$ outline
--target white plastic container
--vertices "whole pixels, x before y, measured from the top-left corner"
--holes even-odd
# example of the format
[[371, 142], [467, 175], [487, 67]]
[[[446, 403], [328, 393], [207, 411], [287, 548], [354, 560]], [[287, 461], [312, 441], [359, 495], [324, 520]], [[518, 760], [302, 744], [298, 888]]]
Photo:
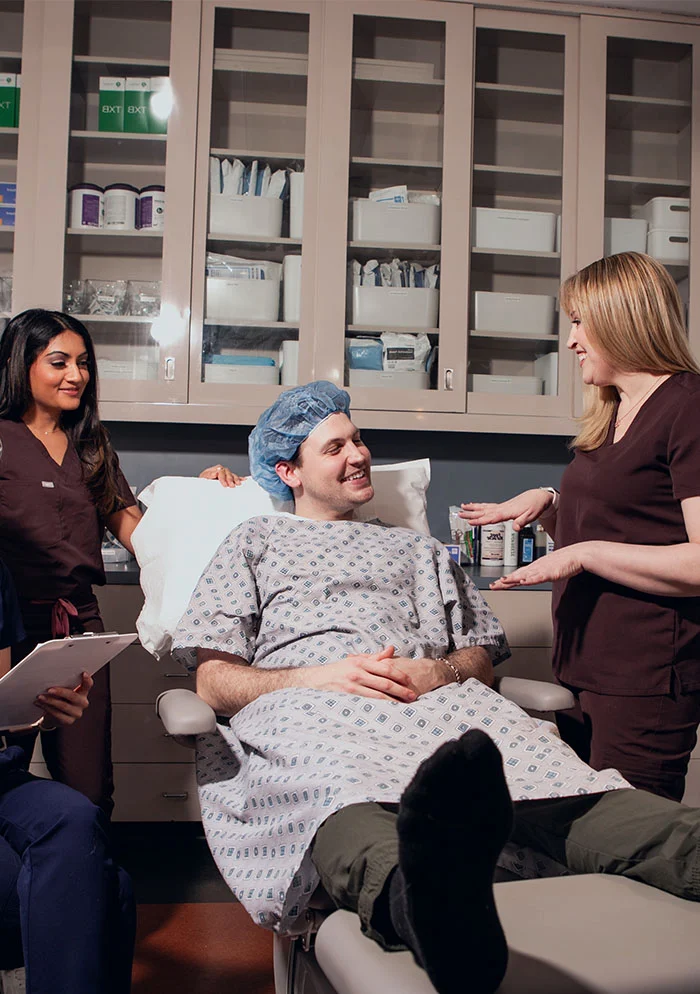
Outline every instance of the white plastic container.
[[296, 239], [302, 239], [303, 233], [304, 189], [304, 172], [294, 171], [290, 171], [288, 174], [290, 189], [289, 210], [289, 233], [291, 238]]
[[689, 218], [690, 202], [688, 198], [666, 197], [654, 197], [641, 206], [632, 206], [632, 217], [645, 219], [648, 223], [650, 229], [671, 229], [689, 231]]
[[554, 330], [556, 297], [538, 294], [515, 294], [485, 291], [475, 291], [474, 296], [474, 330], [479, 331], [513, 332], [517, 334], [539, 336], [552, 334]]
[[509, 520], [505, 522], [504, 551], [503, 562], [504, 566], [509, 566], [514, 567], [518, 565], [518, 555], [519, 533], [514, 530], [514, 520]]
[[209, 228], [211, 233], [249, 236], [256, 237], [268, 236], [277, 238], [281, 236], [282, 220], [282, 200], [275, 198], [214, 193], [210, 195], [210, 221]]
[[384, 328], [404, 327], [409, 328], [437, 328], [439, 290], [431, 288], [400, 288], [361, 286], [352, 288], [352, 324]]
[[415, 390], [426, 390], [430, 389], [429, 374], [424, 372], [388, 371], [348, 369], [348, 386], [357, 388], [376, 387], [392, 389]]
[[440, 244], [440, 232], [441, 208], [435, 204], [377, 202], [366, 199], [356, 199], [351, 202], [352, 216], [352, 239], [358, 241], [385, 243], [394, 243], [398, 245]]
[[508, 249], [549, 252], [555, 250], [557, 223], [557, 215], [552, 213], [476, 207], [473, 212], [472, 225], [472, 244], [474, 248], [493, 249]]
[[542, 380], [543, 387], [542, 391], [544, 395], [555, 396], [558, 392], [558, 352], [554, 351], [537, 357], [534, 361], [534, 371], [537, 377]]
[[281, 384], [285, 386], [294, 386], [298, 384], [298, 376], [299, 342], [296, 340], [285, 340], [282, 344], [280, 351], [281, 379]]
[[469, 374], [467, 378], [469, 392], [510, 394], [521, 395], [542, 395], [542, 381], [539, 377], [527, 376], [509, 376], [489, 374]]
[[139, 209], [139, 192], [137, 188], [128, 184], [109, 184], [104, 190], [103, 201], [103, 207], [104, 227], [113, 230], [134, 230], [138, 227]]
[[139, 216], [138, 223], [141, 230], [163, 230], [165, 226], [165, 187], [157, 185], [152, 185], [141, 189], [139, 196]]
[[205, 321], [234, 324], [236, 320], [273, 322], [278, 320], [280, 301], [280, 282], [273, 280], [239, 280], [221, 277], [206, 277], [206, 288]]
[[505, 521], [500, 523], [484, 525], [481, 526], [481, 543], [480, 564], [486, 566], [504, 566], [505, 528]]
[[646, 253], [647, 221], [643, 218], [604, 218], [604, 255], [607, 256], [624, 252], [631, 251], [642, 253]]
[[647, 254], [663, 262], [679, 262], [683, 263], [689, 261], [689, 235], [687, 230], [679, 229], [669, 229], [653, 228], [648, 231], [647, 242]]
[[98, 228], [103, 226], [103, 215], [104, 193], [102, 188], [94, 184], [86, 183], [71, 187], [69, 191], [69, 228]]
[[301, 283], [301, 263], [302, 257], [298, 255], [288, 255], [283, 258], [282, 274], [283, 294], [283, 318], [286, 323], [300, 322]]
[[278, 385], [280, 380], [280, 370], [275, 366], [233, 365], [222, 365], [204, 362], [204, 383], [235, 384]]

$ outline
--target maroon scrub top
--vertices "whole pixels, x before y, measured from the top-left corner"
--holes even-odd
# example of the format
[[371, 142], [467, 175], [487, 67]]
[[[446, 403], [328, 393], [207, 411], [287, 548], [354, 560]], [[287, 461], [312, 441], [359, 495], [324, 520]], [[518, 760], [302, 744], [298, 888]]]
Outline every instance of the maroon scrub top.
[[[48, 600], [81, 598], [89, 592], [92, 584], [105, 584], [105, 577], [101, 554], [101, 545], [104, 523], [100, 518], [89, 490], [84, 481], [79, 457], [70, 439], [62, 464], [56, 464], [40, 440], [36, 438], [23, 422], [0, 420], [0, 557], [10, 569], [20, 598], [24, 600]], [[119, 469], [117, 480], [118, 491], [128, 507], [136, 503], [125, 478]]]
[[[605, 442], [594, 451], [577, 453], [563, 475], [556, 529], [556, 547], [563, 547], [580, 541], [597, 540], [664, 547], [688, 542], [680, 501], [700, 494], [700, 375], [678, 372], [665, 381], [646, 400], [623, 437], [614, 444], [614, 416]], [[681, 693], [700, 691], [700, 597], [665, 597], [643, 593], [585, 571], [567, 581], [558, 581], [553, 585], [554, 672], [561, 681], [578, 689], [623, 696], [647, 696], [670, 693], [674, 674]]]

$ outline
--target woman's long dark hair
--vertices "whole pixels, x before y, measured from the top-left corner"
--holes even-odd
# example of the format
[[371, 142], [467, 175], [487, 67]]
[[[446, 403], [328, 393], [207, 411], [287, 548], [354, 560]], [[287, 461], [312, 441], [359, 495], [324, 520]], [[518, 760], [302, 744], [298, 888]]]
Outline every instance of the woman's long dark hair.
[[77, 410], [61, 414], [60, 425], [74, 445], [81, 462], [84, 480], [92, 496], [98, 512], [103, 519], [125, 506], [117, 485], [117, 460], [106, 429], [99, 420], [97, 395], [98, 391], [97, 367], [93, 343], [86, 327], [78, 320], [65, 313], [40, 309], [29, 309], [13, 317], [7, 325], [0, 341], [0, 418], [20, 422], [33, 401], [28, 374], [32, 365], [55, 337], [66, 331], [73, 331], [82, 338], [88, 358], [89, 379]]

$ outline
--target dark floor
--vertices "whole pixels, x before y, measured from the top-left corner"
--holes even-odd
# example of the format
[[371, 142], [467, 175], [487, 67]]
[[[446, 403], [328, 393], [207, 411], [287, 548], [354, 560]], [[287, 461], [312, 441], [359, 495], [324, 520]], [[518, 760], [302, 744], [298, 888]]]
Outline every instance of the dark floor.
[[138, 904], [219, 903], [236, 901], [231, 892], [219, 874], [209, 851], [201, 825], [197, 823], [126, 823], [114, 822], [112, 828], [117, 861], [128, 871], [133, 882]]

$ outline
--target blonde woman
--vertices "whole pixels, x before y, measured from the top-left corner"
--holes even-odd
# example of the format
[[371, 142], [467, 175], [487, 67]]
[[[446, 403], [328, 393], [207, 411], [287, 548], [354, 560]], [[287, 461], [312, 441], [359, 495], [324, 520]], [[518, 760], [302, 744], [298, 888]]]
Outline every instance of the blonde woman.
[[560, 299], [572, 322], [567, 348], [575, 352], [589, 399], [573, 447], [575, 456], [563, 475], [560, 494], [550, 489], [531, 489], [502, 504], [466, 503], [461, 515], [475, 525], [513, 519], [518, 529], [538, 518], [555, 541], [555, 552], [496, 581], [492, 589], [509, 589], [553, 580], [553, 665], [556, 678], [574, 691], [578, 707], [560, 719], [561, 734], [596, 770], [614, 766], [634, 785], [679, 801], [700, 718], [700, 370], [689, 349], [677, 287], [663, 266], [644, 254], [624, 253], [598, 260], [564, 282]]

